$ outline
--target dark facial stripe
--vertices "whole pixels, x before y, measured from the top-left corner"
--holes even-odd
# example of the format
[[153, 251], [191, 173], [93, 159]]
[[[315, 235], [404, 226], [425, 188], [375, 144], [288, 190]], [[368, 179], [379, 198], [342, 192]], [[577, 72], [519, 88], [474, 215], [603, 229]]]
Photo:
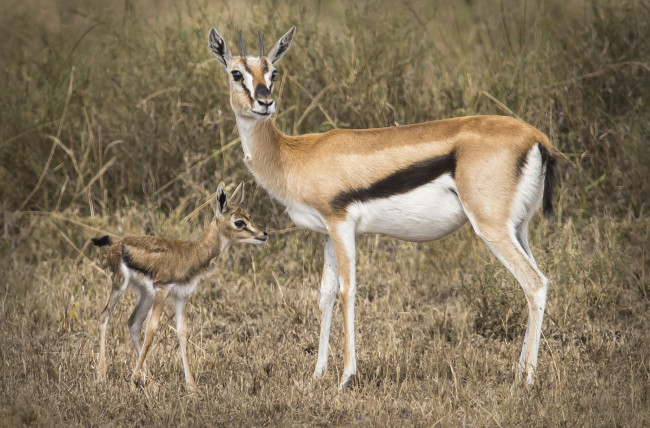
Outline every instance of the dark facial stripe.
[[250, 92], [246, 85], [245, 85], [243, 80], [242, 79], [241, 85], [244, 91], [248, 97], [249, 98], [249, 102], [252, 104], [254, 101], [253, 97], [252, 97]]
[[253, 75], [252, 71], [249, 67], [246, 58], [243, 58], [242, 64], [244, 68], [249, 74]]
[[416, 188], [431, 182], [445, 173], [451, 173], [453, 178], [456, 164], [455, 152], [451, 152], [450, 154], [427, 159], [417, 162], [386, 177], [376, 182], [367, 188], [357, 189], [341, 192], [332, 199], [330, 203], [331, 207], [336, 210], [341, 210], [346, 208], [350, 204], [354, 202], [363, 202], [374, 199], [387, 198], [394, 195], [403, 194]]
[[[255, 101], [250, 91], [244, 82], [245, 78], [241, 80], [241, 85], [249, 99], [249, 101], [251, 104]], [[242, 65], [248, 74], [253, 75], [252, 71], [249, 67], [245, 58], [244, 58], [242, 62]]]

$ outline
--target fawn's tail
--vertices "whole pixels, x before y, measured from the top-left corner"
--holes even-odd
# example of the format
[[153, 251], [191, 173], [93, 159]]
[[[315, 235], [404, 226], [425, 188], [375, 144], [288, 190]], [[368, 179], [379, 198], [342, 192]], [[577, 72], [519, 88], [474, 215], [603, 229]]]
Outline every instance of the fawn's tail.
[[112, 243], [111, 239], [107, 234], [106, 236], [94, 238], [91, 238], [92, 243], [97, 246], [101, 247], [106, 246], [110, 246]]

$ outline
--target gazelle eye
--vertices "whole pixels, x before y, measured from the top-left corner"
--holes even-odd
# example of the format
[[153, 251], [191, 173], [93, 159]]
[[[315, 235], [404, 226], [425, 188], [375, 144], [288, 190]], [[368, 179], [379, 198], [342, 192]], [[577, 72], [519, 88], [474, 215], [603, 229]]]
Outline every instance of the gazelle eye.
[[272, 81], [275, 81], [277, 77], [278, 72], [276, 71], [278, 70], [274, 70], [272, 73], [271, 78]]
[[235, 82], [238, 82], [242, 80], [243, 78], [243, 77], [242, 73], [236, 70], [235, 71], [231, 71], [233, 72], [231, 73]]
[[238, 220], [239, 221], [235, 221], [234, 224], [236, 228], [240, 229], [246, 226], [246, 223], [244, 221]]

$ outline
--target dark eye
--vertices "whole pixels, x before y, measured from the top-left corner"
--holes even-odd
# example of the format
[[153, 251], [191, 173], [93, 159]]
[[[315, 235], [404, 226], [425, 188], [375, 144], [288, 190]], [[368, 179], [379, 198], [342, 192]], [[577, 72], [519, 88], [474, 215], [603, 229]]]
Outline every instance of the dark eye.
[[246, 226], [246, 223], [244, 221], [238, 220], [239, 221], [235, 221], [234, 224], [236, 228], [240, 229]]
[[235, 82], [238, 82], [242, 80], [243, 78], [243, 77], [242, 73], [236, 70], [235, 71], [231, 71], [233, 72], [231, 73]]
[[271, 78], [272, 81], [275, 81], [277, 77], [278, 72], [276, 71], [278, 70], [274, 70], [272, 73]]

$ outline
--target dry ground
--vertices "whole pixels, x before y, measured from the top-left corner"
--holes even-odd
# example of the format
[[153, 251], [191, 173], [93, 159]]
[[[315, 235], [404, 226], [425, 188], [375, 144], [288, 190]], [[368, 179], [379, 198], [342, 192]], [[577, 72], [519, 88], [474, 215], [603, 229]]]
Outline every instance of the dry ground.
[[[372, 0], [355, 7], [319, 2], [284, 5], [232, 2], [167, 4], [24, 1], [2, 4], [0, 65], [6, 73], [1, 80], [0, 188], [2, 239], [0, 245], [0, 425], [71, 426], [331, 426], [650, 426], [649, 235], [649, 165], [650, 8], [647, 2], [467, 2], [444, 6], [414, 1], [395, 6]], [[283, 61], [277, 122], [286, 132], [311, 132], [339, 127], [386, 126], [475, 113], [514, 114], [546, 131], [559, 151], [559, 170], [555, 219], [536, 218], [529, 236], [539, 266], [551, 281], [536, 383], [533, 387], [512, 386], [525, 326], [525, 298], [515, 282], [468, 227], [435, 243], [414, 244], [376, 236], [359, 237], [357, 317], [359, 374], [343, 393], [336, 389], [342, 370], [342, 317], [337, 307], [333, 323], [329, 372], [319, 381], [313, 379], [319, 332], [318, 292], [322, 259], [322, 236], [297, 229], [243, 168], [223, 72], [210, 57], [205, 36], [212, 25], [232, 40], [239, 25], [252, 37], [260, 27], [273, 39], [297, 23], [296, 42]], [[202, 207], [219, 180], [247, 182], [249, 207], [255, 219], [273, 232], [270, 242], [261, 248], [237, 247], [219, 261], [190, 302], [190, 361], [203, 397], [185, 391], [171, 305], [165, 310], [159, 335], [148, 358], [151, 383], [131, 393], [127, 381], [135, 362], [125, 324], [135, 299], [129, 292], [117, 308], [109, 334], [108, 381], [96, 383], [97, 317], [106, 301], [109, 286], [100, 249], [88, 247], [88, 238], [104, 233], [150, 233], [189, 239], [196, 237], [212, 212]]]

